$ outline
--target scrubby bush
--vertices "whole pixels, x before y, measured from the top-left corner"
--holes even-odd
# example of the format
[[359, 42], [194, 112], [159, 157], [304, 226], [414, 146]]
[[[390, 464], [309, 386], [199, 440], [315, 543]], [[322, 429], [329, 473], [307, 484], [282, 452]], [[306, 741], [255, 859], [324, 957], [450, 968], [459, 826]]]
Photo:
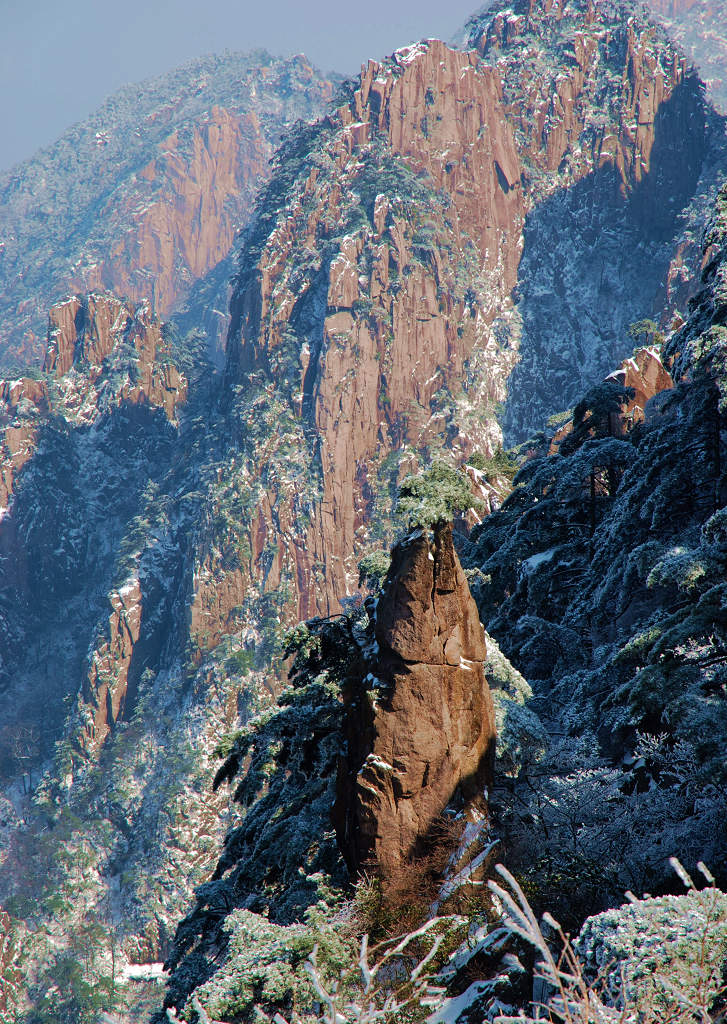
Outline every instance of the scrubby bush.
[[631, 903], [589, 919], [573, 943], [550, 913], [544, 915], [542, 928], [518, 882], [501, 864], [497, 869], [502, 881], [489, 883], [490, 889], [501, 903], [508, 928], [536, 949], [536, 976], [542, 980], [540, 1000], [536, 999], [530, 1013], [495, 1018], [497, 1023], [546, 1021], [568, 1024], [706, 1024], [716, 1019], [715, 1012], [724, 990], [724, 974], [727, 963], [727, 896], [713, 886], [714, 880], [704, 866], [700, 865], [709, 887], [699, 892], [678, 861], [672, 861], [688, 888], [687, 895], [638, 900], [632, 896]]

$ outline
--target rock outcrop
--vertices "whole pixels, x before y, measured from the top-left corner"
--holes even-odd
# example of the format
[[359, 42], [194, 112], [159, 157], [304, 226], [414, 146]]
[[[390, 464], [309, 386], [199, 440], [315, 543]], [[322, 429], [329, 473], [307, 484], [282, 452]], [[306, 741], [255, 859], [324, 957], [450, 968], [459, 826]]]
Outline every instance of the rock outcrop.
[[[148, 302], [137, 306], [106, 292], [72, 297], [55, 305], [50, 311], [46, 354], [42, 370], [58, 379], [63, 378], [74, 367], [83, 374], [85, 384], [91, 387], [112, 369], [104, 362], [115, 352], [123, 352], [134, 362], [133, 370], [116, 390], [115, 401], [149, 405], [163, 409], [168, 419], [174, 422], [178, 405], [185, 402], [188, 384], [169, 359], [169, 347], [162, 334], [160, 321], [150, 313]], [[98, 414], [87, 393], [84, 397], [86, 406], [85, 420]]]
[[[620, 362], [630, 349], [628, 324], [662, 308], [669, 293], [682, 302], [697, 268], [691, 241], [678, 244], [679, 214], [715, 169], [707, 150], [722, 145], [685, 58], [642, 14], [579, 0], [540, 7], [520, 0], [514, 12], [490, 12], [473, 22], [467, 53], [430, 40], [366, 65], [346, 105], [285, 145], [255, 226], [248, 233], [234, 292], [226, 374], [227, 402], [239, 437], [261, 432], [265, 408], [276, 428], [246, 456], [247, 479], [269, 482], [255, 495], [248, 540], [251, 557], [230, 592], [288, 592], [296, 604], [292, 619], [336, 612], [340, 598], [356, 593], [358, 555], [372, 544], [371, 518], [416, 459], [442, 447], [464, 462], [475, 447], [490, 453], [501, 440], [494, 409], [504, 401], [508, 440], [520, 440]], [[210, 581], [220, 579], [212, 563], [204, 568]]]
[[[110, 289], [137, 304], [149, 299], [155, 314], [165, 317], [184, 306], [194, 283], [227, 257], [236, 233], [250, 217], [260, 183], [269, 176], [269, 160], [288, 123], [321, 115], [331, 98], [333, 87], [301, 56], [281, 61], [261, 52], [202, 58], [150, 82], [125, 88], [84, 123], [69, 130], [53, 145], [0, 177], [0, 363], [42, 360], [46, 310], [66, 292]], [[224, 323], [227, 310], [226, 279], [213, 300]], [[225, 332], [219, 330], [211, 342], [219, 344]]]
[[[637, 350], [614, 371], [605, 378], [606, 382], [611, 381], [633, 391], [633, 395], [620, 409], [618, 413], [611, 413], [609, 417], [612, 437], [625, 437], [638, 424], [646, 418], [647, 403], [662, 392], [673, 388], [674, 382], [669, 370], [665, 367], [659, 350], [651, 345]], [[570, 420], [553, 435], [550, 445], [550, 454], [555, 454], [561, 442], [572, 433], [573, 424]]]
[[486, 813], [486, 792], [492, 781], [496, 735], [493, 703], [484, 671], [486, 652], [484, 631], [453, 545], [451, 526], [437, 527], [432, 538], [419, 530], [393, 549], [391, 567], [376, 609], [375, 634], [377, 647], [359, 691], [353, 691], [347, 710], [347, 754], [340, 773], [336, 815], [339, 844], [352, 871], [374, 870], [385, 882], [398, 874], [402, 865], [424, 853], [444, 810], [451, 802], [477, 818]]
[[[252, 456], [251, 476], [277, 481], [259, 500], [251, 546], [273, 549], [267, 586], [288, 582], [296, 593], [298, 619], [336, 611], [340, 598], [357, 590], [356, 562], [376, 504], [389, 499], [387, 458], [408, 445], [413, 453], [447, 445], [463, 457], [475, 447], [491, 452], [500, 439], [496, 421], [483, 411], [501, 400], [516, 352], [497, 339], [492, 320], [508, 306], [520, 254], [523, 209], [518, 158], [502, 104], [499, 74], [471, 53], [461, 53], [432, 40], [400, 51], [387, 61], [367, 64], [349, 102], [307, 136], [291, 141], [279, 157], [278, 180], [296, 183], [280, 197], [279, 186], [247, 243], [233, 300], [226, 375], [228, 387], [250, 396], [250, 380], [269, 379], [269, 399], [290, 410], [291, 431], [311, 470], [304, 529], [282, 478], [281, 432]], [[260, 418], [240, 403], [238, 416]]]
[[[8, 707], [19, 689], [34, 695], [33, 717], [44, 722], [46, 755], [60, 735], [72, 769], [58, 806], [86, 807], [85, 771], [99, 755], [147, 771], [148, 795], [129, 782], [121, 824], [110, 829], [136, 879], [135, 913], [160, 936], [175, 912], [181, 884], [170, 860], [151, 868], [146, 839], [185, 815], [184, 801], [158, 789], [171, 735], [181, 776], [205, 793], [204, 768], [188, 767], [188, 736], [208, 737], [262, 707], [278, 683], [274, 660], [283, 626], [319, 614], [328, 615], [357, 590], [359, 555], [387, 542], [390, 502], [402, 475], [443, 449], [461, 463], [475, 449], [489, 455], [501, 440], [496, 405], [519, 402], [518, 430], [556, 410], [623, 358], [627, 324], [660, 302], [677, 232], [676, 221], [715, 147], [699, 90], [675, 50], [643, 19], [613, 5], [574, 1], [497, 15], [465, 53], [431, 40], [366, 66], [337, 111], [288, 137], [247, 231], [234, 289], [227, 367], [223, 379], [197, 368], [190, 388], [176, 371], [152, 312], [108, 299], [70, 300], [54, 313], [46, 381], [4, 384], [6, 513], [1, 521], [6, 571], [0, 614]], [[488, 779], [494, 726], [482, 674], [483, 640], [449, 541], [441, 537], [432, 549], [417, 541], [397, 555], [402, 584], [381, 600], [378, 656], [365, 692], [374, 698], [349, 781], [353, 865], [416, 854], [432, 822], [459, 789], [473, 811]], [[242, 187], [229, 149], [248, 140], [253, 167], [262, 153], [251, 119], [243, 139], [229, 105], [200, 84], [201, 107], [180, 128], [173, 109], [154, 115], [155, 145], [137, 161], [144, 175], [116, 196], [124, 217], [112, 223], [116, 260], [126, 288], [142, 288], [144, 275], [122, 255], [135, 238], [162, 278], [156, 304], [189, 285], [196, 252], [229, 237], [231, 190]], [[512, 592], [548, 571], [556, 540], [528, 551], [522, 578], [514, 558]], [[300, 63], [290, 87], [294, 112], [300, 98]], [[40, 270], [29, 265], [25, 284], [32, 299]], [[189, 847], [175, 853], [195, 880]], [[104, 821], [118, 821], [116, 809], [101, 797]], [[181, 263], [168, 275], [170, 253], [178, 243]], [[12, 243], [2, 258], [14, 268], [19, 247]], [[147, 835], [119, 837], [143, 820]], [[78, 701], [66, 726], [64, 696]], [[645, 213], [659, 211], [657, 239]], [[100, 153], [119, 143], [100, 136]], [[422, 690], [433, 711], [421, 713]]]

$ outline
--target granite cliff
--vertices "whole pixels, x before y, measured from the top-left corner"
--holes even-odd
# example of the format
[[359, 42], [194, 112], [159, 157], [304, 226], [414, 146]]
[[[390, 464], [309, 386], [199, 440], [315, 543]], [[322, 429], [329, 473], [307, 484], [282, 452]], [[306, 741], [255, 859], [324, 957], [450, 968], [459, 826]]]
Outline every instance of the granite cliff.
[[[724, 128], [677, 48], [634, 7], [574, 1], [537, 7], [521, 2], [470, 21], [467, 50], [429, 40], [367, 64], [325, 117], [287, 133], [239, 242], [224, 372], [208, 362], [230, 257], [192, 284], [227, 246], [240, 203], [249, 203], [253, 171], [290, 112], [313, 112], [329, 90], [302, 61], [245, 71], [244, 102], [263, 93], [270, 108], [265, 140], [249, 106], [242, 112], [212, 91], [215, 67], [225, 76], [232, 65], [211, 61], [209, 83], [162, 116], [126, 190], [104, 180], [122, 213], [92, 228], [124, 289], [142, 289], [146, 277], [124, 254], [133, 240], [161, 272], [154, 301], [188, 306], [164, 328], [150, 307], [99, 293], [68, 299], [52, 309], [44, 374], [3, 382], [3, 590], [2, 594], [4, 771], [8, 794], [0, 889], [34, 950], [33, 990], [38, 999], [70, 956], [79, 962], [77, 906], [114, 929], [113, 957], [96, 948], [88, 957], [99, 985], [109, 964], [157, 962], [171, 953], [171, 935], [193, 889], [202, 884], [198, 905], [177, 938], [174, 1001], [183, 1001], [223, 951], [226, 911], [235, 906], [241, 942], [260, 914], [287, 928], [346, 882], [328, 815], [340, 744], [344, 680], [361, 677], [355, 623], [334, 616], [359, 602], [358, 560], [392, 539], [391, 504], [402, 477], [440, 453], [457, 462], [493, 460], [505, 435], [524, 438], [565, 405], [575, 405], [568, 442], [555, 457], [581, 475], [574, 497], [564, 476], [552, 523], [540, 522], [547, 481], [528, 514], [527, 556], [489, 570], [487, 560], [521, 542], [519, 490], [463, 550], [481, 614], [525, 674], [540, 682], [567, 657], [595, 659], [606, 628], [599, 619], [562, 634], [547, 617], [567, 605], [626, 464], [626, 448], [650, 423], [649, 392], [665, 382], [654, 359], [640, 357], [606, 388], [607, 460], [586, 465], [593, 441], [582, 390], [605, 377], [632, 349], [626, 325], [649, 314], [666, 326], [694, 288], [698, 215], [725, 164]], [[335, 617], [302, 640], [309, 663], [276, 711], [271, 707], [285, 680], [283, 633], [300, 619]], [[206, 756], [216, 747], [244, 774], [237, 802], [208, 792]], [[508, 709], [523, 732], [543, 736], [521, 705], [528, 683], [508, 669]], [[471, 738], [478, 785], [488, 779], [489, 703], [478, 689], [487, 729]], [[559, 569], [566, 586], [548, 577], [549, 551], [575, 537], [579, 548]], [[473, 627], [461, 655], [479, 669], [486, 654]], [[269, 851], [293, 830], [282, 873]], [[33, 312], [47, 268], [25, 280]], [[127, 236], [120, 226], [140, 195], [147, 197]], [[352, 860], [363, 860], [379, 842], [375, 827]], [[449, 665], [465, 707], [464, 667]], [[530, 586], [531, 577], [554, 596], [551, 610]], [[226, 826], [233, 825], [215, 876], [210, 879]], [[260, 712], [244, 737], [225, 736]], [[15, 268], [23, 246], [3, 257]], [[390, 664], [395, 693], [406, 688]], [[29, 190], [13, 178], [14, 197]], [[651, 591], [639, 599], [653, 612]]]
[[485, 794], [492, 784], [496, 736], [494, 710], [485, 673], [487, 653], [483, 629], [453, 545], [451, 527], [438, 526], [431, 539], [421, 530], [393, 548], [391, 567], [377, 603], [374, 630], [377, 655], [369, 661], [366, 683], [352, 690], [347, 702], [346, 761], [340, 774], [336, 811], [338, 841], [352, 873], [375, 872], [385, 884], [399, 875], [402, 866], [422, 857], [432, 839], [432, 833], [450, 803], [455, 803], [471, 821], [487, 816]]
[[[536, 906], [553, 907], [578, 934], [569, 963], [572, 1005], [613, 1015], [654, 996], [685, 1023], [693, 1010], [678, 1010], [685, 992], [702, 999], [705, 1020], [713, 1019], [726, 954], [726, 899], [707, 870], [703, 889], [679, 866], [688, 894], [673, 896], [668, 858], [676, 853], [689, 871], [701, 857], [724, 864], [724, 777], [724, 443], [727, 190], [721, 191], [706, 237], [704, 274], [686, 321], [669, 334], [662, 349], [643, 348], [578, 401], [556, 451], [528, 451], [510, 497], [458, 545], [482, 615], [513, 659], [511, 665], [488, 635], [485, 671], [498, 701], [497, 763], [490, 795], [492, 825]], [[449, 531], [439, 530], [433, 553], [427, 538], [415, 534], [395, 548], [384, 590], [351, 614], [300, 625], [291, 637], [292, 684], [273, 715], [263, 715], [223, 744], [218, 784], [240, 778], [235, 795], [248, 813], [228, 836], [219, 866], [175, 936], [166, 1016], [174, 1021], [190, 1007], [215, 1019], [320, 1020], [320, 999], [345, 1008], [357, 1000], [387, 1019], [470, 1022], [504, 1015], [533, 1022], [551, 995], [532, 990], [538, 970], [523, 938], [533, 934], [547, 948], [522, 890], [511, 876], [499, 876], [505, 915], [478, 893], [458, 922], [414, 888], [424, 923], [403, 935], [412, 908], [401, 902], [393, 919], [382, 917], [367, 879], [351, 894], [328, 825], [337, 753], [345, 765], [339, 799], [351, 813], [338, 838], [355, 868], [368, 856], [392, 878], [421, 832], [416, 810], [431, 781], [418, 757], [443, 730], [427, 728], [440, 705], [434, 693], [418, 708], [431, 658], [441, 672], [452, 640], [449, 628], [432, 631], [438, 596], [437, 556], [446, 553]], [[464, 584], [456, 615], [438, 620], [472, 625], [473, 659], [486, 657], [481, 627]], [[441, 894], [457, 889], [486, 850], [469, 861], [466, 838], [451, 855]], [[386, 930], [371, 959], [352, 945], [350, 930], [383, 926]], [[615, 965], [623, 977], [600, 986], [596, 974], [603, 964]], [[586, 999], [578, 993], [581, 978], [594, 979]], [[636, 899], [632, 890], [668, 893]], [[414, 984], [426, 966], [430, 986]], [[295, 955], [308, 953], [308, 971]], [[472, 721], [462, 708], [458, 725]]]
[[[163, 76], [119, 91], [92, 117], [68, 130], [56, 143], [0, 176], [0, 359], [4, 365], [40, 362], [44, 349], [44, 322], [49, 306], [71, 291], [111, 290], [135, 302], [150, 301], [155, 314], [165, 317], [184, 306], [194, 283], [229, 255], [235, 235], [251, 215], [259, 184], [267, 178], [269, 160], [287, 126], [299, 118], [309, 119], [323, 113], [334, 88], [302, 56], [283, 61], [258, 52], [203, 58]], [[226, 327], [227, 299], [226, 279], [214, 297], [219, 322], [210, 346], [222, 349]]]

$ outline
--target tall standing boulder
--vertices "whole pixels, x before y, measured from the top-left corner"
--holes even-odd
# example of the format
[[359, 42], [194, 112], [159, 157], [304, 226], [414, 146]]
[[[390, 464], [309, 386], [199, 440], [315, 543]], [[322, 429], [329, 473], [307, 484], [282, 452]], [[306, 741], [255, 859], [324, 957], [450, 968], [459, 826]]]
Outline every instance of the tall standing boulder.
[[391, 566], [376, 611], [370, 672], [349, 697], [347, 720], [348, 751], [340, 772], [336, 820], [339, 844], [352, 871], [372, 870], [386, 880], [401, 864], [425, 852], [434, 825], [453, 801], [477, 818], [486, 812], [486, 791], [492, 780], [496, 732], [492, 699], [484, 671], [486, 652], [484, 631], [453, 545], [451, 525], [442, 525], [432, 532], [418, 530], [393, 548]]

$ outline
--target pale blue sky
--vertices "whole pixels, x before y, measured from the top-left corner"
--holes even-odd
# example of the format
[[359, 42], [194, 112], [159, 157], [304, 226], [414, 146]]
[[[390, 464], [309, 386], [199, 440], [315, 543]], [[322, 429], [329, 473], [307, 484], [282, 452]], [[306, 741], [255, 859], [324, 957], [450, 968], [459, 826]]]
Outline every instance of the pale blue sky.
[[45, 0], [0, 0], [0, 171], [55, 140], [71, 124], [87, 116], [121, 85], [159, 74], [202, 54], [226, 50], [246, 50], [262, 47], [279, 56], [303, 52], [322, 70], [354, 73], [366, 58], [383, 56], [399, 46], [427, 36], [449, 39], [482, 1], [474, 0], [364, 0], [353, 5], [349, 0], [257, 0]]

